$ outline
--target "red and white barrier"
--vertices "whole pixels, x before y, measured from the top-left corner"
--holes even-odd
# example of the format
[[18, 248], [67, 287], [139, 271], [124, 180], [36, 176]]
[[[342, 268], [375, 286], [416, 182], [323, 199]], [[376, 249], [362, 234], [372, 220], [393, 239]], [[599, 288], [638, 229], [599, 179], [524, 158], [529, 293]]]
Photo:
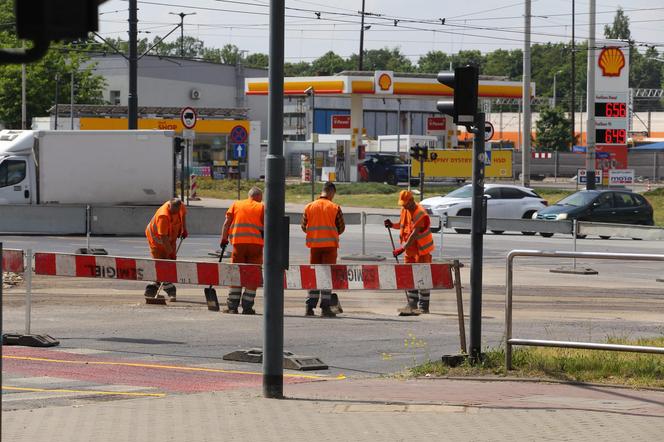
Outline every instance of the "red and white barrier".
[[[106, 256], [45, 253], [35, 253], [35, 273], [42, 275], [117, 279], [145, 281], [159, 281], [197, 285], [234, 286], [262, 286], [262, 267], [258, 265], [141, 259]], [[435, 289], [448, 289], [453, 287], [450, 264], [421, 264], [363, 265], [293, 265], [285, 272], [284, 289], [388, 290]]]
[[189, 199], [192, 200], [197, 201], [201, 199], [197, 196], [197, 184], [196, 179], [197, 175], [195, 174], [191, 174], [190, 177], [190, 195]]
[[15, 249], [3, 249], [2, 264], [2, 269], [4, 272], [23, 273], [25, 269], [24, 266], [24, 254], [23, 250]]
[[532, 152], [532, 158], [537, 159], [551, 159], [553, 156], [554, 155], [550, 152]]

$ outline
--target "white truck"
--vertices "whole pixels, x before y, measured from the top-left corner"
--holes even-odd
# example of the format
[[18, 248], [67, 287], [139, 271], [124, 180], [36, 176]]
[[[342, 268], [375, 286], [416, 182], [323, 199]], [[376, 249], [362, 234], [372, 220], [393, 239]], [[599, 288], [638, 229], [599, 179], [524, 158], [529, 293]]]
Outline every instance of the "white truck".
[[144, 130], [128, 131], [61, 131], [1, 130], [0, 135], [0, 204], [56, 204], [147, 205], [160, 204], [172, 197], [174, 185], [173, 131]]

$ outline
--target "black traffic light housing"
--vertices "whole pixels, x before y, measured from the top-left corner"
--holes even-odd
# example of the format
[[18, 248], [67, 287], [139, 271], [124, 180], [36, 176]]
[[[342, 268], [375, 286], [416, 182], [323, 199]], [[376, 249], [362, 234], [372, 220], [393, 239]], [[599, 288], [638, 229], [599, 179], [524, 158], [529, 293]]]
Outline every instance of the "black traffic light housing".
[[179, 154], [184, 150], [185, 146], [185, 141], [183, 138], [179, 137], [174, 137], [173, 140], [173, 145], [175, 154]]
[[444, 72], [440, 72], [437, 77], [438, 82], [451, 88], [454, 92], [454, 101], [444, 100], [437, 102], [437, 109], [442, 113], [452, 116], [455, 124], [470, 126], [475, 122], [477, 112], [478, 100], [478, 91], [479, 71], [477, 67], [473, 66], [457, 67], [454, 73]]
[[426, 160], [428, 157], [428, 146], [419, 146], [419, 144], [414, 145], [416, 146], [411, 146], [410, 149], [410, 156], [411, 158], [419, 161], [422, 160]]

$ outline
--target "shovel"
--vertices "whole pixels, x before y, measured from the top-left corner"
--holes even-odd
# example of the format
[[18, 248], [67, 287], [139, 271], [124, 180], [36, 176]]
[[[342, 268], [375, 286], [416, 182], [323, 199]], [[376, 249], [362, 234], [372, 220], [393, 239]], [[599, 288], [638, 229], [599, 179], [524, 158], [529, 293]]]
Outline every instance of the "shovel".
[[[213, 287], [213, 284], [203, 290], [206, 298], [207, 306], [209, 311], [220, 311], [220, 308], [217, 296], [216, 291]], [[226, 246], [223, 246], [221, 249], [219, 259], [219, 263], [221, 263], [225, 252]]]
[[[393, 238], [392, 232], [390, 227], [386, 227], [388, 231], [390, 237], [392, 248], [393, 251], [395, 248], [395, 244]], [[407, 303], [409, 302], [408, 293], [407, 291], [404, 291], [406, 298]], [[398, 256], [395, 256], [395, 261], [396, 259], [397, 264], [399, 264], [399, 260]]]
[[[145, 298], [146, 304], [157, 305], [166, 305], [166, 299], [162, 297], [160, 298], [159, 296], [161, 291], [164, 284], [164, 282], [161, 282], [158, 288], [157, 292], [154, 297], [150, 297], [146, 296]], [[184, 239], [183, 237], [179, 242], [179, 243], [176, 249], [176, 257]]]

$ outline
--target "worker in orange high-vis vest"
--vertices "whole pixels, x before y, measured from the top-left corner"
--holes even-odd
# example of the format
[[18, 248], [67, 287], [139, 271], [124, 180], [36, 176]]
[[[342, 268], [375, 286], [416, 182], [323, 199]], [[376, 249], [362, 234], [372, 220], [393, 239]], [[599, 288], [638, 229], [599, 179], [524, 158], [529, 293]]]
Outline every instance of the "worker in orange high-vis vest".
[[[318, 199], [310, 203], [305, 207], [301, 225], [302, 230], [306, 233], [306, 245], [310, 250], [310, 264], [336, 264], [339, 241], [339, 235], [345, 231], [345, 223], [340, 206], [332, 202], [336, 192], [336, 188], [333, 182], [326, 182], [323, 186], [322, 193]], [[306, 302], [306, 316], [314, 316], [314, 310], [320, 298], [321, 317], [333, 317], [342, 312], [339, 304], [331, 305], [332, 290], [309, 290]]]
[[[223, 249], [230, 241], [233, 247], [231, 258], [231, 263], [254, 264], [262, 265], [263, 257], [264, 207], [262, 200], [262, 191], [257, 187], [252, 187], [248, 194], [248, 199], [235, 201], [226, 212], [226, 219], [222, 229], [220, 245]], [[242, 306], [242, 314], [255, 315], [254, 305], [257, 286], [245, 286], [243, 295], [241, 286], [232, 286], [229, 291], [226, 308], [221, 311], [225, 313], [237, 314], [240, 302]]]
[[[156, 259], [164, 259], [175, 260], [177, 251], [176, 243], [178, 237], [184, 239], [188, 236], [186, 224], [186, 215], [187, 211], [185, 206], [179, 198], [173, 198], [162, 205], [156, 212], [145, 230], [145, 234], [149, 245], [151, 256]], [[176, 288], [171, 282], [163, 284], [163, 288], [168, 295], [170, 301], [176, 301]], [[146, 287], [145, 294], [146, 297], [156, 297], [160, 282], [157, 281], [150, 284]]]
[[[434, 249], [433, 237], [430, 228], [430, 219], [425, 209], [414, 201], [412, 192], [405, 190], [400, 192], [398, 204], [402, 207], [399, 224], [394, 223], [388, 219], [384, 223], [386, 227], [400, 230], [400, 246], [392, 252], [395, 257], [405, 252], [405, 263], [432, 263], [431, 253]], [[407, 316], [418, 315], [422, 313], [429, 313], [430, 295], [430, 290], [409, 290], [407, 293], [408, 301], [407, 305], [399, 311], [400, 316]]]

